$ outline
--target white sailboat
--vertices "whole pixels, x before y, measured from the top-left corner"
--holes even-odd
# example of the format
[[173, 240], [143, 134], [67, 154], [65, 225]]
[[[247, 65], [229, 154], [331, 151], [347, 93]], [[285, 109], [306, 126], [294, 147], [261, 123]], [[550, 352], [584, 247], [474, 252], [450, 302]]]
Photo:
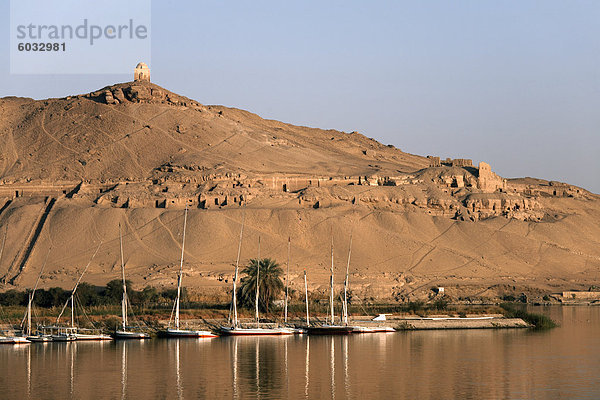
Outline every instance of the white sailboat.
[[[104, 334], [100, 331], [77, 328], [75, 325], [75, 301], [74, 297], [79, 284], [84, 275], [98, 251], [102, 243], [100, 243], [90, 260], [79, 277], [73, 289], [69, 298], [62, 309], [56, 320], [57, 325], [68, 304], [70, 303], [71, 313], [71, 323], [69, 327], [61, 326], [57, 326], [43, 327], [44, 330], [48, 330], [53, 333], [51, 335], [53, 341], [93, 340], [94, 341], [112, 340], [112, 337]], [[82, 333], [83, 331], [89, 332], [91, 333]]]
[[[348, 318], [349, 314], [348, 299], [349, 277], [349, 268], [351, 255], [352, 243], [352, 235], [351, 233], [349, 248], [346, 273], [344, 284], [343, 312], [343, 321], [344, 325], [348, 326], [349, 324]], [[352, 328], [352, 333], [366, 333], [389, 332], [396, 332], [392, 327], [368, 326], [354, 325], [350, 327]]]
[[326, 335], [343, 335], [352, 333], [352, 328], [346, 325], [335, 325], [334, 302], [334, 251], [333, 236], [332, 234], [331, 249], [331, 258], [330, 281], [330, 309], [327, 323], [319, 326], [307, 326], [307, 334]]
[[43, 334], [39, 332], [33, 335], [32, 326], [32, 316], [33, 302], [36, 291], [42, 274], [44, 269], [47, 262], [48, 257], [50, 253], [50, 248], [43, 263], [41, 268], [35, 284], [31, 293], [29, 293], [27, 309], [25, 315], [21, 324], [21, 326], [25, 325], [24, 335], [29, 341], [34, 342], [50, 342], [52, 339], [50, 335]]
[[210, 331], [204, 330], [198, 330], [180, 329], [180, 302], [183, 271], [182, 273], [185, 241], [188, 208], [186, 206], [184, 214], [184, 219], [182, 243], [181, 251], [180, 266], [177, 284], [177, 295], [174, 306], [174, 315], [175, 313], [174, 321], [175, 325], [174, 329], [169, 326], [165, 332], [166, 336], [171, 337], [181, 337], [204, 338], [212, 338], [218, 336]]
[[255, 306], [256, 328], [244, 328], [240, 326], [237, 316], [237, 297], [236, 293], [237, 289], [237, 282], [239, 267], [239, 262], [241, 251], [241, 245], [243, 237], [244, 220], [243, 220], [241, 229], [238, 249], [238, 253], [234, 275], [233, 284], [232, 304], [233, 316], [232, 326], [227, 327], [223, 326], [220, 328], [220, 332], [224, 335], [235, 336], [246, 336], [291, 335], [295, 333], [294, 329], [283, 327], [266, 328], [260, 327], [259, 308], [258, 310], [259, 292], [260, 258], [260, 237], [259, 240], [259, 252], [257, 260], [257, 269], [255, 301]]
[[[20, 336], [2, 336], [4, 335], [0, 336], [0, 344], [27, 344], [32, 343], [24, 337]], [[5, 232], [2, 245], [0, 248], [0, 261], [2, 260], [2, 256], [6, 239], [8, 226], [5, 231]]]
[[31, 341], [24, 337], [18, 336], [0, 336], [0, 344], [27, 344], [31, 343]]
[[306, 312], [306, 323], [307, 327], [310, 326], [309, 311], [309, 303], [308, 294], [307, 281], [307, 277], [306, 270], [304, 270], [304, 284], [305, 292]]
[[287, 256], [286, 273], [285, 295], [284, 316], [284, 323], [287, 324], [288, 322], [288, 309], [289, 287], [289, 267], [290, 263], [291, 243], [291, 239], [292, 238], [288, 237], [288, 252]]
[[117, 330], [114, 335], [115, 339], [146, 339], [150, 338], [149, 334], [142, 332], [128, 330], [128, 317], [127, 312], [129, 304], [129, 300], [127, 294], [127, 289], [125, 277], [125, 270], [123, 250], [123, 244], [122, 240], [121, 227], [119, 223], [120, 257], [121, 255], [121, 267], [123, 288], [122, 307], [122, 324], [121, 329]]
[[[288, 237], [288, 249], [286, 269], [286, 279], [285, 290], [284, 313], [284, 322], [289, 328], [288, 321], [288, 314], [289, 292], [289, 273], [291, 253], [291, 239], [292, 238]], [[306, 330], [300, 327], [290, 327], [295, 334], [305, 334]]]

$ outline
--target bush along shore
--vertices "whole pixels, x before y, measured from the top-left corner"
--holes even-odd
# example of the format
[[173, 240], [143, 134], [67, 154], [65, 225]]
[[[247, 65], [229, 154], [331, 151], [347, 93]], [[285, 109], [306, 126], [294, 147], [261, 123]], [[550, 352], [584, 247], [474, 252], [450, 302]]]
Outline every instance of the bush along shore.
[[549, 317], [545, 315], [536, 313], [532, 313], [527, 311], [523, 308], [511, 303], [504, 303], [499, 306], [504, 310], [503, 314], [508, 318], [519, 318], [532, 325], [533, 329], [543, 330], [544, 329], [551, 329], [557, 327], [557, 323]]

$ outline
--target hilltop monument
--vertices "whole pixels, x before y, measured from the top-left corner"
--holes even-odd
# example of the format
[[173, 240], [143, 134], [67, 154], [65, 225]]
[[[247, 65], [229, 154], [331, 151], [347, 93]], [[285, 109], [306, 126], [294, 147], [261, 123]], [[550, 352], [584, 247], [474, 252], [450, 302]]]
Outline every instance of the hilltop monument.
[[146, 63], [142, 62], [141, 62], [139, 63], [138, 63], [134, 70], [134, 81], [145, 81], [150, 82], [150, 71]]

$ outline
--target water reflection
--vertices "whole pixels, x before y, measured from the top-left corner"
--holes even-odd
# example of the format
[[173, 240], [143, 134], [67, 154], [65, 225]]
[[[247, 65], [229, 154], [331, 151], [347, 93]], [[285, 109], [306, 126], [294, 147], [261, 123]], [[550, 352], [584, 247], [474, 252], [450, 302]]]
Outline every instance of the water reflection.
[[175, 343], [175, 348], [176, 370], [176, 380], [177, 396], [179, 400], [183, 399], [183, 388], [180, 369], [180, 355], [179, 351], [180, 345], [180, 339], [176, 339], [174, 343]]
[[233, 346], [233, 360], [232, 364], [233, 370], [233, 388], [234, 398], [237, 399], [239, 395], [238, 394], [238, 341], [234, 339]]
[[26, 349], [27, 353], [27, 362], [26, 366], [27, 378], [27, 398], [31, 398], [31, 347], [29, 346], [28, 345]]
[[288, 343], [296, 338], [290, 337], [228, 337], [221, 340], [233, 350], [228, 353], [232, 354], [232, 381], [233, 397], [245, 397], [249, 395], [254, 398], [269, 398], [271, 392], [278, 391], [287, 392], [289, 376], [287, 370], [292, 367], [289, 363]]
[[331, 398], [335, 400], [335, 358], [334, 337], [328, 337], [325, 339], [329, 339], [330, 343], [330, 350], [329, 354], [330, 354], [329, 360], [330, 378], [331, 376], [330, 383]]
[[123, 400], [126, 398], [127, 376], [127, 346], [123, 345], [122, 346], [122, 352], [121, 373], [121, 386], [122, 384], [121, 399]]
[[210, 340], [185, 339], [106, 343], [64, 343], [34, 344], [23, 347], [0, 347], [0, 385], [3, 398], [117, 398], [126, 399], [149, 398], [234, 398], [238, 399], [321, 398], [542, 398], [575, 397], [600, 398], [600, 357], [597, 350], [600, 346], [600, 308], [565, 307], [546, 310], [561, 322], [561, 327], [553, 331], [535, 332], [518, 330], [440, 331], [329, 337], [235, 337]]
[[305, 367], [305, 389], [304, 394], [306, 398], [308, 398], [309, 382], [309, 376], [310, 354], [310, 338], [311, 337], [307, 336], [305, 342], [306, 340], [306, 346]]

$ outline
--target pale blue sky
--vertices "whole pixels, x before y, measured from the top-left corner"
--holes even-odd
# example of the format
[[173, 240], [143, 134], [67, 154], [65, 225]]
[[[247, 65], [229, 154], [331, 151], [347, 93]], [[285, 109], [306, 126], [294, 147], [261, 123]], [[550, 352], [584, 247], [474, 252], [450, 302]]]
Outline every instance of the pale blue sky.
[[[506, 177], [529, 176], [565, 181], [600, 193], [600, 1], [561, 0], [516, 1], [415, 1], [153, 1], [152, 6], [152, 79], [157, 84], [207, 104], [220, 104], [246, 109], [265, 117], [302, 125], [359, 132], [412, 153], [487, 160], [495, 171]], [[3, 36], [0, 40], [0, 96], [15, 95], [43, 98], [88, 92], [115, 82], [131, 80], [131, 75], [10, 75], [8, 53], [8, 0], [0, 0], [0, 18]]]

